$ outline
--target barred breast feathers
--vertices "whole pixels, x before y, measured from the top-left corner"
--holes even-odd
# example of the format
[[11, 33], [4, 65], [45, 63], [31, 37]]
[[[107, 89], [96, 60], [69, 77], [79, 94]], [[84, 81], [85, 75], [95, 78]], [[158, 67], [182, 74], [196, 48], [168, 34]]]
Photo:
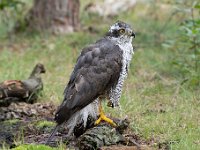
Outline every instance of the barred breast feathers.
[[119, 101], [122, 93], [122, 89], [124, 82], [124, 81], [126, 78], [128, 73], [128, 69], [132, 58], [133, 53], [134, 54], [132, 45], [131, 40], [129, 41], [115, 41], [119, 47], [120, 47], [123, 52], [122, 69], [120, 75], [120, 76], [117, 83], [115, 87], [112, 88], [109, 95], [111, 103], [112, 103], [113, 107], [120, 106], [120, 102]]

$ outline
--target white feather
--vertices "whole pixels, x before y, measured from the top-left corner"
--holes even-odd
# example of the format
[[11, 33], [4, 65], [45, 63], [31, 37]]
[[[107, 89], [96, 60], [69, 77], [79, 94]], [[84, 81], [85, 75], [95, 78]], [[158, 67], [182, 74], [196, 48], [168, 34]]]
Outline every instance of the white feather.
[[96, 99], [96, 100], [82, 109], [74, 114], [74, 115], [70, 117], [70, 118], [67, 122], [67, 128], [69, 129], [68, 136], [72, 134], [75, 126], [78, 124], [83, 122], [84, 127], [86, 127], [87, 124], [87, 120], [90, 115], [92, 118], [97, 119], [98, 111], [98, 99]]
[[119, 106], [121, 106], [120, 105], [119, 101], [122, 93], [122, 89], [124, 81], [127, 76], [128, 71], [127, 68], [129, 68], [129, 65], [131, 61], [132, 57], [133, 53], [134, 54], [133, 50], [132, 41], [132, 37], [124, 36], [123, 36], [120, 38], [111, 37], [110, 39], [116, 43], [121, 49], [123, 52], [122, 69], [121, 73], [116, 86], [111, 89], [109, 96], [110, 96], [110, 100], [112, 103], [114, 107]]

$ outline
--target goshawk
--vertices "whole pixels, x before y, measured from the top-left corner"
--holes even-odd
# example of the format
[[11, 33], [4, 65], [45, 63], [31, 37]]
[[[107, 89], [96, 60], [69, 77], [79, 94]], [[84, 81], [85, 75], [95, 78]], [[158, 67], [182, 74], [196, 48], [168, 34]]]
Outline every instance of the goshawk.
[[135, 34], [130, 26], [124, 22], [118, 21], [110, 27], [109, 31], [106, 35], [95, 43], [90, 45], [83, 48], [80, 55], [77, 60], [76, 64], [72, 73], [69, 81], [64, 91], [64, 99], [62, 103], [59, 107], [55, 115], [55, 120], [57, 125], [48, 140], [50, 141], [59, 126], [65, 122], [69, 128], [69, 134], [74, 130], [75, 125], [83, 121], [85, 127], [89, 115], [96, 119], [99, 114], [99, 118], [94, 124], [99, 124], [103, 120], [109, 123], [114, 126], [116, 125], [113, 121], [105, 116], [102, 109], [101, 102], [102, 99], [108, 99], [110, 106], [115, 107], [119, 105], [119, 101], [122, 91], [122, 87], [125, 79], [127, 75], [129, 65], [132, 58], [133, 52], [132, 39], [135, 38]]

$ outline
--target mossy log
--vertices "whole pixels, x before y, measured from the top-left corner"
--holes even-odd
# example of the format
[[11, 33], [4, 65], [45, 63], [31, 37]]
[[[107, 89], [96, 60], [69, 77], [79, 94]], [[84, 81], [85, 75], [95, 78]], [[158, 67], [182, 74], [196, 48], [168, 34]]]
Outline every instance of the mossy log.
[[126, 119], [123, 120], [115, 119], [114, 120], [117, 125], [115, 128], [111, 126], [106, 123], [101, 123], [101, 124], [97, 126], [93, 126], [93, 127], [89, 129], [78, 138], [76, 146], [81, 150], [87, 150], [100, 149], [104, 146], [118, 145], [126, 145], [131, 142], [135, 147], [139, 149], [140, 147], [140, 145], [135, 142], [131, 141], [128, 139], [123, 135], [124, 131], [128, 128], [129, 124], [129, 121]]
[[34, 68], [31, 74], [28, 79], [24, 80], [7, 80], [1, 83], [0, 84], [0, 107], [9, 105], [13, 102], [19, 102], [21, 101], [29, 103], [33, 103], [37, 100], [39, 92], [43, 89], [43, 83], [40, 75], [42, 74], [40, 73], [45, 73], [45, 69], [43, 65], [41, 64], [37, 64]]

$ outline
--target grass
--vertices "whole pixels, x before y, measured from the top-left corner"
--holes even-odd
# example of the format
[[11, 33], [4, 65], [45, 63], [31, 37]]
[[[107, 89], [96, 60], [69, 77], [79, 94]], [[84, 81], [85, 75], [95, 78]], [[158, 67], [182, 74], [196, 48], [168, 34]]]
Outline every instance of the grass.
[[32, 144], [28, 145], [21, 145], [13, 149], [16, 150], [56, 150], [56, 148], [52, 148], [48, 146], [43, 145], [39, 145]]
[[56, 124], [52, 122], [44, 120], [45, 121], [40, 121], [36, 123], [36, 127], [39, 129], [41, 129], [47, 127], [54, 127]]
[[12, 120], [7, 120], [3, 122], [7, 124], [10, 125], [16, 124], [20, 121], [17, 119], [10, 119]]
[[82, 47], [95, 41], [102, 36], [109, 26], [116, 20], [123, 20], [132, 24], [137, 34], [134, 44], [137, 48], [132, 60], [129, 76], [126, 82], [121, 100], [122, 109], [119, 114], [118, 109], [112, 109], [105, 107], [106, 112], [122, 118], [126, 116], [131, 120], [131, 127], [133, 131], [141, 135], [144, 139], [149, 140], [153, 139], [157, 145], [160, 143], [168, 143], [169, 149], [195, 150], [200, 148], [200, 97], [199, 90], [192, 90], [180, 84], [181, 81], [170, 62], [170, 58], [174, 55], [174, 52], [167, 48], [161, 47], [166, 41], [170, 41], [176, 36], [177, 24], [180, 22], [178, 17], [167, 24], [167, 28], [161, 32], [161, 30], [170, 14], [171, 11], [166, 10], [160, 11], [160, 9], [155, 10], [153, 15], [147, 14], [152, 11], [148, 5], [138, 4], [134, 9], [124, 13], [113, 19], [107, 20], [103, 20], [95, 16], [89, 19], [87, 15], [82, 12], [81, 21], [84, 26], [92, 25], [97, 28], [100, 32], [99, 34], [91, 34], [83, 31], [69, 35], [63, 36], [49, 36], [48, 34], [34, 35], [26, 35], [22, 34], [14, 36], [11, 41], [5, 38], [1, 38], [0, 47], [0, 81], [11, 79], [24, 79], [28, 77], [35, 64], [39, 62], [43, 63], [47, 71], [43, 76], [44, 84], [44, 94], [38, 101], [52, 101], [58, 105], [62, 100], [63, 96], [62, 94], [71, 72]]

